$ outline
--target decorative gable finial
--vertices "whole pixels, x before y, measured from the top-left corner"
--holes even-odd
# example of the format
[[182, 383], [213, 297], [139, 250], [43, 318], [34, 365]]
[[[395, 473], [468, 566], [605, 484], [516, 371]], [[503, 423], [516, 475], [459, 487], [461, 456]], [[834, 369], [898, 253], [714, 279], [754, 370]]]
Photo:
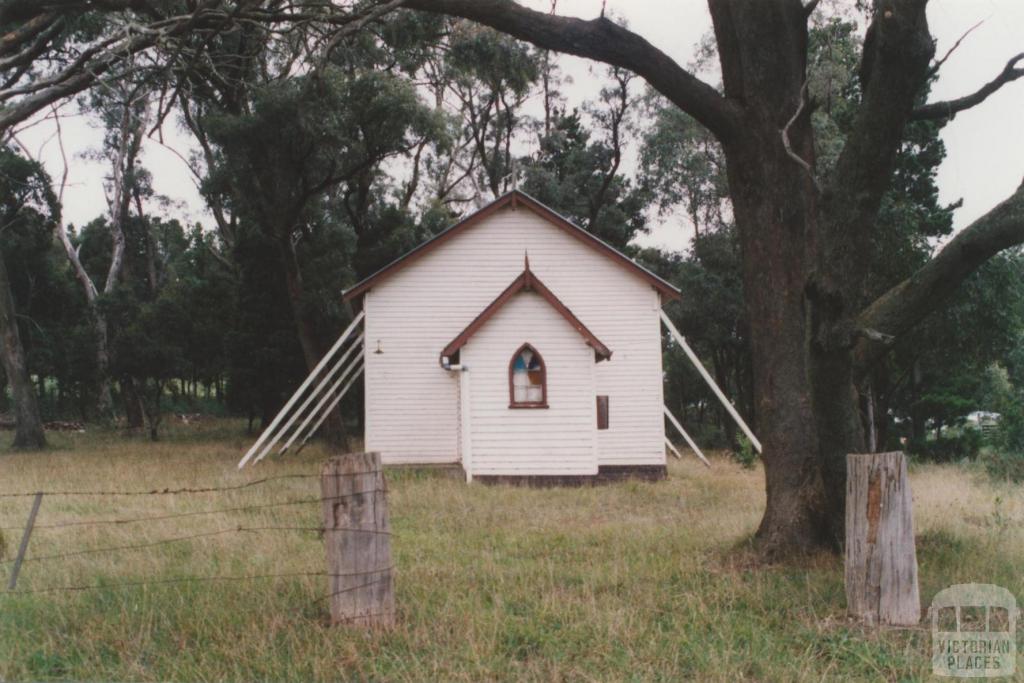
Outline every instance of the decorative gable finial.
[[529, 272], [530, 268], [528, 254], [528, 250], [524, 250], [524, 270]]

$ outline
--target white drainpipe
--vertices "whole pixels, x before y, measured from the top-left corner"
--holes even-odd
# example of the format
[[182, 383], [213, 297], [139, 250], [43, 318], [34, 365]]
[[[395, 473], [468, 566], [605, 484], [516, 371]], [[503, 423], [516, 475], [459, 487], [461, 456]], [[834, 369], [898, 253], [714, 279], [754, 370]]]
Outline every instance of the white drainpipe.
[[441, 358], [441, 366], [448, 372], [459, 372], [459, 392], [461, 425], [459, 424], [462, 450], [461, 457], [467, 483], [471, 483], [473, 478], [472, 469], [472, 458], [470, 400], [469, 367], [463, 364], [452, 364], [447, 356]]

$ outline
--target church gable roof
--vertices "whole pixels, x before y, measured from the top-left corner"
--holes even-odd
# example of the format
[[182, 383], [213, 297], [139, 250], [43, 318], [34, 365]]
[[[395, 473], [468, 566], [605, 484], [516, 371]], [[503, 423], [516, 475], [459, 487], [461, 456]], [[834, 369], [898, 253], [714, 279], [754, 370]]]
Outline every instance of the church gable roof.
[[343, 300], [350, 301], [359, 297], [383, 279], [414, 262], [419, 258], [442, 245], [447, 241], [505, 207], [524, 208], [533, 212], [554, 226], [648, 282], [667, 299], [678, 299], [681, 292], [672, 285], [587, 231], [573, 223], [542, 203], [519, 190], [512, 190], [430, 239], [353, 286], [343, 293]]
[[612, 351], [593, 334], [554, 294], [530, 269], [527, 257], [524, 271], [500, 294], [461, 332], [442, 350], [440, 355], [442, 360], [453, 355], [461, 349], [478, 330], [518, 293], [525, 291], [531, 291], [539, 295], [575, 329], [594, 350], [597, 361], [610, 359]]

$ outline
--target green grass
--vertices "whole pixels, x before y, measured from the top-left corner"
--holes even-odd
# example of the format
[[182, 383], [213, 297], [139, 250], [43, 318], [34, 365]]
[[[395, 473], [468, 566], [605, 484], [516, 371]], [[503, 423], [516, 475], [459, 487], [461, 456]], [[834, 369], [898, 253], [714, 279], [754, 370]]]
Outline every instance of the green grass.
[[[479, 486], [423, 471], [388, 471], [399, 626], [377, 636], [326, 624], [325, 577], [119, 587], [115, 583], [183, 577], [324, 571], [323, 545], [315, 532], [233, 533], [149, 549], [25, 563], [18, 588], [25, 591], [70, 585], [104, 586], [81, 592], [0, 594], [0, 680], [601, 680], [918, 680], [929, 676], [928, 629], [868, 630], [847, 622], [840, 559], [826, 556], [767, 568], [754, 562], [748, 545], [764, 504], [763, 475], [718, 456], [710, 472], [692, 460], [670, 463], [670, 480], [654, 484], [629, 482], [597, 488], [535, 489]], [[316, 474], [325, 455], [316, 448], [238, 473], [234, 466], [249, 442], [237, 421], [212, 421], [190, 426], [169, 425], [166, 441], [154, 444], [109, 433], [56, 434], [46, 454], [0, 456], [0, 491], [75, 489], [143, 489], [234, 484], [276, 474]], [[999, 583], [1024, 598], [1024, 488], [990, 483], [979, 471], [954, 465], [912, 467], [923, 603], [948, 584], [969, 581]], [[144, 542], [242, 525], [318, 525], [317, 503], [127, 525], [36, 530], [29, 556]], [[318, 482], [313, 478], [285, 480], [228, 493], [128, 498], [45, 497], [37, 523], [195, 511], [317, 496]], [[23, 525], [31, 498], [0, 498], [0, 527]], [[19, 540], [18, 531], [5, 531], [8, 561]]]

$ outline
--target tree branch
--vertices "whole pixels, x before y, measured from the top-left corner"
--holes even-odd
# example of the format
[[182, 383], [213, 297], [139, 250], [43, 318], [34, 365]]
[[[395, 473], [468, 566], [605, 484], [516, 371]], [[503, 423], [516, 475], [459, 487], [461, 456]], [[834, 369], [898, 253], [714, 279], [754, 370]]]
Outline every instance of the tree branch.
[[909, 0], [898, 3], [887, 3], [876, 12], [865, 36], [860, 73], [864, 96], [825, 193], [822, 250], [822, 262], [818, 265], [822, 280], [817, 285], [832, 294], [849, 298], [847, 305], [853, 304], [867, 272], [874, 228], [883, 195], [889, 187], [898, 149], [916, 97], [926, 80], [928, 67], [934, 53], [934, 47], [927, 29], [924, 0]]
[[933, 258], [909, 278], [892, 288], [864, 310], [856, 319], [858, 329], [865, 331], [854, 350], [855, 366], [858, 375], [862, 376], [874, 362], [883, 356], [896, 338], [910, 330], [932, 312], [942, 307], [967, 277], [998, 252], [1024, 242], [1024, 181], [1012, 195], [962, 231]]
[[932, 103], [920, 106], [913, 111], [912, 116], [913, 120], [932, 120], [951, 119], [956, 113], [973, 107], [983, 102], [992, 94], [1007, 84], [1024, 76], [1024, 68], [1016, 68], [1016, 65], [1024, 59], [1024, 53], [1020, 53], [1009, 60], [1004, 68], [996, 78], [987, 83], [974, 93], [954, 100]]
[[929, 70], [929, 76], [935, 76], [941, 67], [959, 47], [966, 38], [971, 33], [983, 24], [985, 20], [981, 20], [965, 31], [953, 45], [944, 55], [941, 59], [936, 60], [934, 64]]
[[805, 79], [800, 91], [800, 103], [793, 115], [780, 132], [782, 141], [787, 155], [806, 172], [819, 194], [822, 192], [822, 187], [815, 175], [813, 169], [809, 163], [801, 157], [793, 150], [789, 136], [789, 131], [792, 126], [799, 118], [806, 106], [807, 102], [807, 97], [808, 81]]
[[591, 59], [629, 70], [644, 78], [651, 86], [705, 126], [721, 141], [732, 137], [740, 128], [740, 110], [737, 104], [726, 99], [711, 86], [685, 70], [663, 52], [638, 35], [603, 17], [592, 20], [565, 17], [528, 9], [508, 0], [409, 0], [405, 5], [409, 8], [461, 17], [481, 23], [543, 48]]
[[60, 22], [60, 18], [55, 13], [49, 13], [36, 16], [15, 29], [0, 36], [0, 56], [4, 57], [21, 51], [25, 44], [36, 39], [39, 35], [44, 33]]

